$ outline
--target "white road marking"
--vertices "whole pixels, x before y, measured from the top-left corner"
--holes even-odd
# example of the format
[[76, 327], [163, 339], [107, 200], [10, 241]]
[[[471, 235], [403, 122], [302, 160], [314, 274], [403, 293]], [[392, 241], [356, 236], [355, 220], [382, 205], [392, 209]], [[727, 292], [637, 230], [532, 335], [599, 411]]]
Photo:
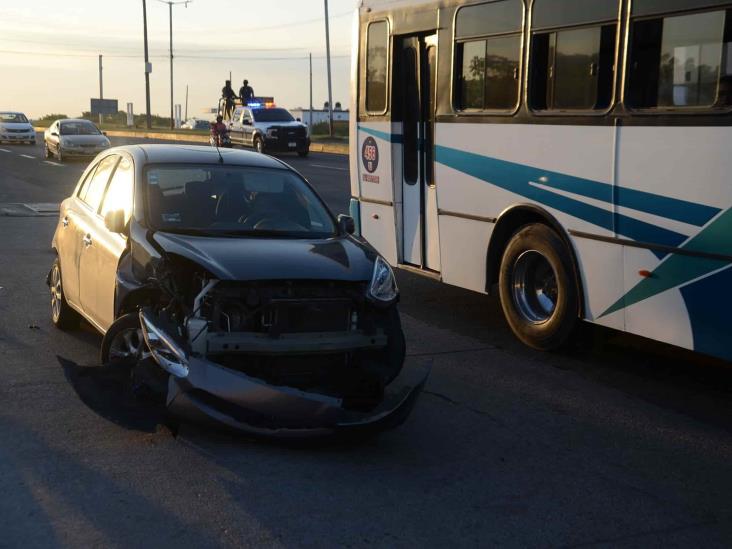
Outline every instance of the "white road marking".
[[3, 152], [9, 153], [12, 151], [5, 149], [1, 149], [0, 147], [0, 151]]
[[47, 164], [49, 164], [55, 166], [63, 167], [64, 165], [59, 163], [47, 160], [42, 161]]
[[340, 171], [349, 171], [349, 168], [344, 168], [329, 166], [317, 164], [308, 164], [312, 167], [322, 168], [326, 169], [330, 169]]
[[36, 157], [30, 155], [20, 154], [19, 156], [26, 158], [32, 159], [36, 159]]

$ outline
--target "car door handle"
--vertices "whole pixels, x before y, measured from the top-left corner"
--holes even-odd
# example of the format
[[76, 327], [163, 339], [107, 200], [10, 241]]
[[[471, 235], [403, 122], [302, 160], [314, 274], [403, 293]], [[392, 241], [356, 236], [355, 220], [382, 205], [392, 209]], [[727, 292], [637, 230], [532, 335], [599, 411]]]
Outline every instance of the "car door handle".
[[90, 234], [84, 235], [83, 242], [86, 247], [88, 247], [92, 245], [92, 240]]
[[69, 221], [68, 216], [65, 216], [62, 221], [62, 223], [63, 227], [67, 227], [69, 225]]

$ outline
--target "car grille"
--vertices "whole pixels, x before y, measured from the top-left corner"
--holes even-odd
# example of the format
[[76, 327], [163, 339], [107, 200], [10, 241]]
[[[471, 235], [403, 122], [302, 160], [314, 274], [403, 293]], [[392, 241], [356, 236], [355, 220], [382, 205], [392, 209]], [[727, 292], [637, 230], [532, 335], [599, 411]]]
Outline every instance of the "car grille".
[[9, 133], [27, 133], [31, 131], [30, 129], [8, 129], [4, 130], [7, 131]]

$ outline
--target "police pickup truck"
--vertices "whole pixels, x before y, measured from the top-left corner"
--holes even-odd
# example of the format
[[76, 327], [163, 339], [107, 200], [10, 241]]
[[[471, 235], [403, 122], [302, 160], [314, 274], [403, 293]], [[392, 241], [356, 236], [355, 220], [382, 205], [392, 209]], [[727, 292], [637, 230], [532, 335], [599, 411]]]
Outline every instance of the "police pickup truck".
[[252, 147], [259, 152], [297, 152], [299, 156], [304, 157], [308, 155], [310, 143], [310, 138], [307, 126], [292, 116], [286, 109], [276, 107], [271, 103], [250, 103], [246, 105], [235, 107], [232, 117], [228, 122], [230, 137], [233, 144]]

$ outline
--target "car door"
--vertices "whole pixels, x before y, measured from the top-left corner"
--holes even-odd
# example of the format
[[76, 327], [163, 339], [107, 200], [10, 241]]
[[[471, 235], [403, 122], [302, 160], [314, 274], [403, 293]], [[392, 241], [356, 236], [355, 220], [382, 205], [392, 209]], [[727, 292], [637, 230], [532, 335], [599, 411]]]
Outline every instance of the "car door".
[[72, 197], [64, 201], [61, 207], [61, 219], [56, 235], [56, 246], [60, 263], [64, 294], [68, 303], [77, 308], [81, 306], [79, 296], [79, 261], [82, 248], [82, 236], [80, 226], [84, 223], [79, 219], [85, 215], [86, 208], [83, 200], [98, 163], [87, 170], [81, 183]]
[[250, 109], [245, 109], [244, 108], [242, 118], [243, 138], [242, 145], [252, 146], [253, 144], [254, 124], [254, 120]]
[[83, 200], [84, 210], [79, 218], [78, 234], [81, 240], [81, 247], [79, 263], [79, 295], [82, 311], [87, 319], [101, 331], [105, 331], [107, 326], [102, 322], [104, 310], [97, 305], [97, 280], [99, 276], [99, 255], [103, 248], [107, 245], [106, 228], [100, 212], [102, 200], [111, 176], [120, 157], [112, 153], [101, 160], [90, 182]]
[[242, 124], [242, 116], [243, 110], [241, 107], [237, 107], [233, 113], [232, 120], [229, 124], [229, 128], [230, 136], [232, 143], [238, 144], [242, 144], [243, 133]]

